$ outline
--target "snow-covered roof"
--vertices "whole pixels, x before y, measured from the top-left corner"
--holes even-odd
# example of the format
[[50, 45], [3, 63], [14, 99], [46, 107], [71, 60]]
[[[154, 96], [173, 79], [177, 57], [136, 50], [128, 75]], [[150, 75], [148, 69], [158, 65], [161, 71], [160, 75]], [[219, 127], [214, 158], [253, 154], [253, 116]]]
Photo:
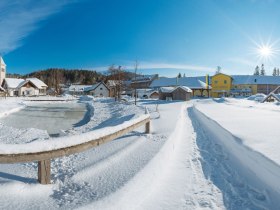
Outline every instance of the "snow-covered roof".
[[86, 91], [88, 91], [95, 90], [98, 86], [102, 84], [108, 89], [109, 89], [105, 84], [104, 82], [101, 82], [97, 83], [89, 87], [87, 87], [83, 90]]
[[155, 74], [153, 75], [143, 75], [137, 76], [137, 77], [132, 79], [133, 82], [137, 82], [146, 81], [152, 80], [158, 76], [159, 75]]
[[235, 85], [240, 84], [240, 85], [245, 84], [269, 84], [280, 85], [280, 76], [266, 76], [248, 75], [234, 75], [232, 76], [233, 80], [233, 84]]
[[172, 93], [175, 88], [176, 87], [160, 87], [159, 91], [160, 89], [160, 92], [167, 93]]
[[180, 86], [176, 87], [173, 91], [174, 91], [179, 88], [180, 88], [186, 91], [187, 92], [192, 92], [192, 91], [189, 87], [185, 86]]
[[68, 90], [71, 91], [82, 92], [87, 88], [92, 87], [89, 85], [71, 85]]
[[[161, 78], [153, 81], [150, 86], [152, 88], [162, 87], [173, 86], [186, 86], [190, 88], [191, 89], [206, 89], [207, 87], [206, 83], [205, 82], [206, 78], [203, 76], [199, 77], [193, 77], [171, 78]], [[211, 86], [209, 86], [209, 89], [211, 89]]]
[[136, 89], [137, 93], [144, 93], [153, 91], [153, 89], [137, 89], [137, 91]]
[[10, 78], [5, 78], [4, 80], [7, 86], [7, 88], [11, 88], [16, 89], [23, 81], [24, 83], [24, 79]]
[[160, 90], [161, 92], [166, 93], [171, 93], [177, 89], [180, 88], [187, 92], [192, 92], [192, 91], [189, 87], [185, 86], [178, 86], [176, 87], [161, 87]]
[[48, 87], [44, 82], [37, 78], [27, 78], [26, 81], [31, 81], [34, 85], [40, 89], [44, 87]]

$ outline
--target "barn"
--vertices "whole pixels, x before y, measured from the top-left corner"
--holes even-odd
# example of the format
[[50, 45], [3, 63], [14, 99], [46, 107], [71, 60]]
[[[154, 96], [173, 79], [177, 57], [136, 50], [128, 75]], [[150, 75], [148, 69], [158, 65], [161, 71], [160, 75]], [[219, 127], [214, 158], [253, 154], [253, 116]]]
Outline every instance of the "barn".
[[180, 86], [176, 87], [161, 87], [159, 90], [159, 99], [162, 100], [181, 100], [186, 101], [190, 100], [192, 95], [192, 91], [189, 87], [183, 86]]

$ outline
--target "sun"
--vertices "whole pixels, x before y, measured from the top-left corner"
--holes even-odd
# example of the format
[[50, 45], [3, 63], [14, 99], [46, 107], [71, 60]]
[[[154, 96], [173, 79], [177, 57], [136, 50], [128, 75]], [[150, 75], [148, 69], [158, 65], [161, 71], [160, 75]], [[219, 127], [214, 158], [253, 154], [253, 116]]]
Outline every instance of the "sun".
[[273, 55], [274, 51], [271, 47], [272, 46], [262, 46], [258, 48], [258, 54], [259, 52], [260, 56], [265, 57], [269, 57]]
[[280, 51], [277, 45], [279, 45], [278, 44], [280, 40], [277, 40], [273, 42], [272, 42], [270, 38], [267, 42], [260, 41], [262, 42], [258, 43], [254, 41], [255, 48], [252, 49], [252, 53], [255, 54], [258, 60], [258, 62], [267, 63], [268, 63], [272, 64], [274, 59], [277, 57]]

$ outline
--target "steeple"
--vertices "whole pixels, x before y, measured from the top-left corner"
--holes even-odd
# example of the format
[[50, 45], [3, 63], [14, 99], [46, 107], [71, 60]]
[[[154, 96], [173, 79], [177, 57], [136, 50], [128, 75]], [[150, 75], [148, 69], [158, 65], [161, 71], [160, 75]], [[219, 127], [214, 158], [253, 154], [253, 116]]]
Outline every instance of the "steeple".
[[6, 65], [2, 57], [0, 55], [0, 85], [1, 87], [2, 83], [6, 76]]

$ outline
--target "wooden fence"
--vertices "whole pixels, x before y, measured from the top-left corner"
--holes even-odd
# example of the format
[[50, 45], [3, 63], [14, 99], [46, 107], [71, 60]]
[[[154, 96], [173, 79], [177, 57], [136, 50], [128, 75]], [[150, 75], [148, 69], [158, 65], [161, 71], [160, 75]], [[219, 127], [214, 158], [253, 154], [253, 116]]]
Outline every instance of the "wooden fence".
[[100, 138], [89, 141], [82, 143], [66, 147], [53, 150], [44, 151], [38, 152], [23, 153], [11, 154], [0, 154], [0, 163], [11, 163], [32, 162], [38, 162], [38, 179], [39, 183], [44, 184], [51, 184], [51, 168], [50, 164], [52, 159], [69, 155], [87, 150], [93, 148], [122, 136], [132, 131], [141, 126], [145, 125], [145, 133], [150, 133], [150, 116], [140, 121], [123, 129], [119, 130], [114, 133], [107, 135], [101, 136]]

